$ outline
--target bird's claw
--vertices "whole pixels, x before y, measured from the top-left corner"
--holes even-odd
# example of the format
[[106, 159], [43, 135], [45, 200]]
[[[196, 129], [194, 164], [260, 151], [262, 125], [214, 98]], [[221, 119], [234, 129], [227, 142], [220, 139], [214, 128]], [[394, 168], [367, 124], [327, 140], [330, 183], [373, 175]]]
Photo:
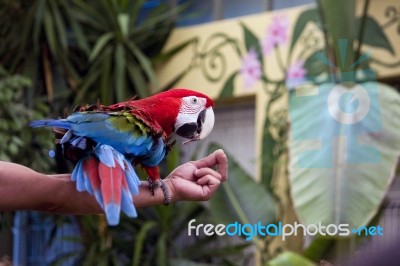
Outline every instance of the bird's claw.
[[160, 181], [162, 180], [153, 181], [155, 180], [153, 180], [149, 177], [148, 176], [149, 188], [152, 194], [153, 197], [155, 193], [154, 191], [159, 187], [160, 187]]
[[164, 205], [169, 205], [171, 201], [171, 197], [168, 189], [164, 182], [161, 180], [160, 179], [161, 184], [160, 187], [163, 192], [164, 196]]
[[149, 176], [148, 180], [149, 184], [149, 188], [153, 196], [154, 196], [154, 191], [159, 187], [160, 187], [164, 195], [164, 205], [169, 205], [171, 201], [171, 197], [168, 189], [164, 182], [160, 179], [156, 181], [152, 180]]

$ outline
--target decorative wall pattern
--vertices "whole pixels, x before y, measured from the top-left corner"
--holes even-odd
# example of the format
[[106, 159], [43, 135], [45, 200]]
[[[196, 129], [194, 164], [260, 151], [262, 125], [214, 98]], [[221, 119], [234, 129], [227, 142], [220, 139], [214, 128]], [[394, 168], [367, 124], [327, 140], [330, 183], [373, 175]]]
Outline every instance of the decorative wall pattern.
[[[158, 74], [160, 81], [160, 87], [190, 87], [204, 92], [215, 98], [238, 97], [249, 95], [256, 95], [256, 110], [257, 143], [261, 143], [266, 119], [275, 120], [286, 109], [286, 91], [305, 82], [324, 82], [330, 78], [329, 67], [332, 63], [324, 55], [324, 39], [319, 22], [319, 15], [314, 6], [305, 6], [273, 12], [267, 12], [255, 15], [196, 26], [176, 29], [173, 33], [165, 48], [166, 53], [175, 56], [160, 68]], [[396, 0], [386, 0], [382, 1], [371, 1], [364, 36], [364, 44], [360, 52], [356, 70], [375, 69], [378, 79], [397, 78], [400, 74], [400, 6]], [[360, 15], [362, 11], [362, 1], [358, 1], [356, 13]], [[259, 157], [264, 154], [261, 150], [261, 145], [257, 145]]]

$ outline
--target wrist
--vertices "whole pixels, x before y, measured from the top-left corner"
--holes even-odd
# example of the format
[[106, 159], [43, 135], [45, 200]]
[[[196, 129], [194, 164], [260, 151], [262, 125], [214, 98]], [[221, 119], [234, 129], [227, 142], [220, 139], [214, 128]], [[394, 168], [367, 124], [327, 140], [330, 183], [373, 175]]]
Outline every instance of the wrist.
[[172, 183], [171, 179], [167, 177], [163, 180], [169, 192], [171, 200], [171, 203], [175, 202], [180, 200]]

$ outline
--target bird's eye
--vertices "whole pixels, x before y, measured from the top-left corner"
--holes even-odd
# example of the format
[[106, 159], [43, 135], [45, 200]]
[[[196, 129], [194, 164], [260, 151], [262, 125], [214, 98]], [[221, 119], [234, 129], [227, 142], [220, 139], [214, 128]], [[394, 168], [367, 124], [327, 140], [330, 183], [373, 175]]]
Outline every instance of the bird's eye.
[[192, 99], [191, 97], [191, 103], [193, 104], [197, 104], [198, 100], [197, 97], [193, 97]]

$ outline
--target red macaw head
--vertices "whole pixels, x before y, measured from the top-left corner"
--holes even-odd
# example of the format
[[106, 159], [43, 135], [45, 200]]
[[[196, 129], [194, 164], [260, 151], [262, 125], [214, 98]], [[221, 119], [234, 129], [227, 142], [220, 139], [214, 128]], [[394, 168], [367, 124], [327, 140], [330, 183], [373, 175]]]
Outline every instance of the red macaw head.
[[215, 103], [207, 96], [198, 92], [186, 89], [172, 89], [135, 102], [136, 107], [140, 101], [141, 108], [146, 107], [147, 111], [153, 115], [153, 119], [157, 121], [160, 124], [167, 136], [174, 132], [178, 135], [187, 139], [186, 143], [203, 139], [209, 135], [213, 128], [215, 120], [213, 109]]

